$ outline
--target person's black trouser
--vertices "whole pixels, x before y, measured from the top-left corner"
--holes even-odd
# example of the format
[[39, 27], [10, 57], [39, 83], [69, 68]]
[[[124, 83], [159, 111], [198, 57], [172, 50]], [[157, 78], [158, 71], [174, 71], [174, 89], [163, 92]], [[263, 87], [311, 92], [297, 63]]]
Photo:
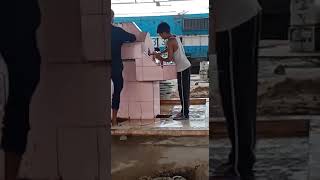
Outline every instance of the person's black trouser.
[[178, 88], [179, 93], [180, 101], [182, 107], [181, 112], [181, 114], [185, 116], [185, 117], [189, 117], [189, 110], [190, 92], [190, 68], [187, 69], [181, 72], [177, 72]]
[[32, 98], [40, 79], [40, 69], [41, 57], [37, 45], [36, 34], [36, 30], [32, 31], [20, 29], [22, 30], [4, 34], [1, 31], [0, 40], [0, 53], [3, 57], [8, 69], [9, 81], [9, 93], [8, 100], [5, 107], [5, 114], [3, 122], [2, 139], [2, 145], [1, 145], [5, 152], [13, 152], [22, 155], [26, 150], [28, 134], [30, 128], [29, 119], [29, 108]]
[[257, 79], [258, 65], [257, 58], [260, 27], [260, 14], [245, 23], [229, 31], [219, 32], [216, 34], [217, 50], [217, 58], [219, 83], [222, 100], [222, 104], [223, 108], [230, 140], [231, 140], [232, 148], [229, 158], [229, 160], [235, 168], [235, 172], [239, 175], [243, 176], [252, 172], [253, 166], [255, 162], [255, 153], [254, 153], [256, 141], [256, 121], [257, 87]]
[[123, 68], [122, 67], [114, 66], [112, 68], [112, 74], [111, 76], [113, 83], [114, 88], [112, 98], [112, 109], [117, 110], [119, 110], [120, 102], [121, 92], [123, 88], [123, 84], [124, 82], [122, 72]]

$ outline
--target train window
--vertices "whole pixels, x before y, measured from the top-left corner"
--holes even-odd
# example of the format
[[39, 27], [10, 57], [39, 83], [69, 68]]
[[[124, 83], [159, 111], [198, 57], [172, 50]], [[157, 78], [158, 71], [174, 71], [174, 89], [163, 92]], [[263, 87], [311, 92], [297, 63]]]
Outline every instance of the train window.
[[196, 30], [208, 30], [209, 26], [209, 18], [202, 18], [200, 19], [184, 19], [183, 22], [183, 28], [185, 31]]

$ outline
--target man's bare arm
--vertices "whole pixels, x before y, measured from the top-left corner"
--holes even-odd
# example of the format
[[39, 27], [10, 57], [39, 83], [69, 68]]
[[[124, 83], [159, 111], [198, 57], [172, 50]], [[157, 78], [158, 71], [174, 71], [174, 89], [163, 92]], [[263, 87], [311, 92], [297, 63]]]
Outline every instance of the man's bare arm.
[[168, 57], [166, 58], [164, 58], [160, 55], [162, 54], [157, 54], [156, 57], [158, 59], [163, 62], [163, 61], [168, 62], [174, 61], [173, 55], [174, 53], [175, 40], [169, 40], [167, 44], [167, 49], [166, 49], [168, 53]]

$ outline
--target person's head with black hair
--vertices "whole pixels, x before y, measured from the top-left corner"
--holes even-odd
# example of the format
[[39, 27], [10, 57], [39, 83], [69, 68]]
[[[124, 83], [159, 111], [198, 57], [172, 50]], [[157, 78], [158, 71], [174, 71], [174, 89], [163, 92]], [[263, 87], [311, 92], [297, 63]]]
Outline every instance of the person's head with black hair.
[[165, 22], [161, 22], [158, 26], [157, 29], [157, 33], [162, 37], [160, 38], [167, 39], [171, 36], [170, 28], [169, 24]]

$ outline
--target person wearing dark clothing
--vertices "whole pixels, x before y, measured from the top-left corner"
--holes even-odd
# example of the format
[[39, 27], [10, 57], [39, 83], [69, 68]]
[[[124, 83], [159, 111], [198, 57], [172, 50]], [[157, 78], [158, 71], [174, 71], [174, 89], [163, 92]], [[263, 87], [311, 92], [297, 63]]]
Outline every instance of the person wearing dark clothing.
[[8, 100], [5, 106], [5, 113], [3, 123], [1, 146], [5, 153], [5, 180], [16, 180], [18, 175], [20, 165], [22, 157], [26, 150], [28, 135], [30, 129], [29, 118], [29, 108], [32, 98], [40, 79], [40, 67], [41, 59], [37, 44], [36, 32], [40, 24], [41, 14], [38, 2], [37, 0], [20, 0], [19, 2], [15, 1], [4, 1], [0, 3], [1, 24], [0, 33], [0, 52], [7, 66], [9, 79], [9, 91]]
[[229, 157], [229, 161], [224, 166], [224, 168], [219, 168], [225, 176], [230, 176], [237, 177], [241, 180], [251, 180], [255, 179], [253, 168], [255, 163], [256, 127], [257, 84], [258, 70], [258, 46], [260, 34], [260, 17], [261, 7], [257, 0], [215, 0], [213, 6], [213, 10], [216, 14], [214, 26], [215, 34], [218, 75], [221, 98], [228, 132], [232, 147]]
[[[136, 41], [136, 37], [132, 34], [127, 32], [121, 28], [116, 26], [112, 25], [111, 49], [112, 65], [112, 71], [111, 76], [113, 83], [114, 89], [112, 99], [112, 125], [116, 125], [117, 123], [117, 114], [119, 109], [120, 103], [120, 98], [121, 92], [123, 88], [123, 78], [122, 74], [123, 68], [123, 64], [121, 56], [121, 48], [124, 42], [132, 42]], [[111, 11], [112, 18], [113, 20], [114, 15], [113, 11]]]
[[[156, 58], [162, 62], [168, 62], [172, 61], [175, 62], [177, 74], [177, 79], [179, 95], [182, 108], [180, 113], [173, 117], [174, 120], [189, 120], [190, 88], [190, 70], [191, 64], [186, 55], [185, 56], [185, 51], [182, 43], [180, 38], [172, 34], [171, 33], [169, 23], [163, 22], [158, 25], [157, 29], [157, 33], [159, 34], [161, 38], [167, 40], [166, 48], [163, 52], [157, 53], [152, 53]], [[162, 54], [166, 52], [168, 53], [168, 58], [162, 58]]]

